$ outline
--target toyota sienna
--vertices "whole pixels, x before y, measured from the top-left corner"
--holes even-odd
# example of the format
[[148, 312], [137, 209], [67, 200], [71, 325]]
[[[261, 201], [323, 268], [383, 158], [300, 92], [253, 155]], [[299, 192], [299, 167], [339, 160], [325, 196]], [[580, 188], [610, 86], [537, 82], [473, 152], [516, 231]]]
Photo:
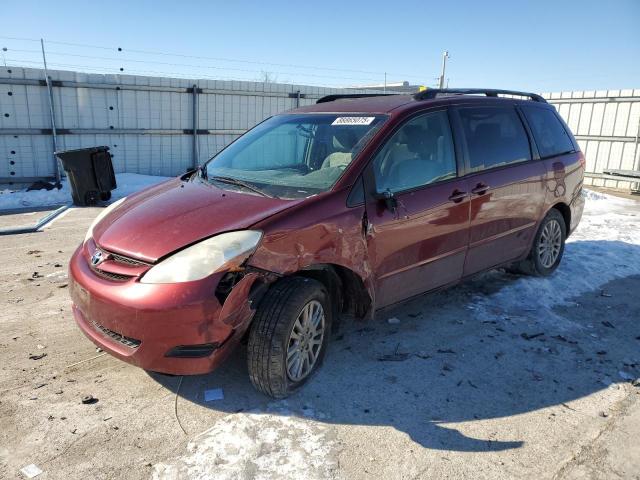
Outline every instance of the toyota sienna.
[[581, 193], [585, 160], [571, 132], [552, 106], [536, 94], [499, 90], [451, 89], [423, 91], [414, 95], [330, 95], [310, 105], [270, 117], [237, 139], [198, 169], [115, 202], [98, 215], [70, 262], [72, 309], [77, 324], [92, 341], [113, 356], [147, 370], [179, 375], [209, 373], [241, 342], [246, 339], [249, 374], [255, 387], [269, 396], [285, 397], [304, 383], [319, 366], [327, 350], [332, 322], [345, 313], [371, 318], [375, 311], [421, 294], [454, 284], [479, 272], [502, 266], [539, 277], [552, 274], [561, 261], [566, 239], [579, 223], [584, 203]]

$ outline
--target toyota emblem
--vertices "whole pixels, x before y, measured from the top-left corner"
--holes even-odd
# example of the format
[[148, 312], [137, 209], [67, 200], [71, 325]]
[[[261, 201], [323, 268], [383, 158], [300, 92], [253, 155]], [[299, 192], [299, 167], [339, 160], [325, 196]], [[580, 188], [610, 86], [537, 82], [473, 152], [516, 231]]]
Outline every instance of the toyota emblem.
[[91, 263], [94, 267], [95, 266], [99, 265], [103, 260], [103, 252], [97, 249], [91, 258]]

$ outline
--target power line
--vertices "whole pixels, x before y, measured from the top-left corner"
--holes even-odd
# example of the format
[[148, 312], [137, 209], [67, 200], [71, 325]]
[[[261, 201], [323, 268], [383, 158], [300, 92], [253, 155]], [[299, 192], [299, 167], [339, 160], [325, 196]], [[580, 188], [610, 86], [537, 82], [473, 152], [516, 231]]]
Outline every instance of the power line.
[[[54, 44], [86, 48], [93, 48], [111, 51], [139, 53], [147, 55], [157, 55], [207, 60], [231, 62], [269, 66], [294, 68], [327, 71], [332, 71], [358, 73], [383, 76], [385, 72], [379, 72], [363, 70], [349, 69], [330, 67], [322, 67], [306, 65], [266, 62], [241, 59], [233, 59], [221, 57], [202, 56], [146, 50], [132, 49], [127, 49], [120, 47], [110, 47], [87, 44], [68, 42], [63, 42], [51, 40], [45, 40], [49, 44]], [[408, 74], [391, 72], [387, 72], [389, 75], [417, 79], [421, 79], [424, 77], [413, 74]], [[27, 38], [0, 36], [0, 38], [13, 40], [26, 41], [40, 41], [35, 39]]]
[[[99, 66], [93, 66], [78, 64], [58, 63], [49, 61], [47, 65], [58, 67], [65, 68], [79, 69], [96, 73], [103, 73], [125, 75], [133, 74], [144, 75], [154, 75], [169, 76], [184, 79], [193, 79], [193, 74], [181, 72], [169, 71], [148, 70], [134, 69], [121, 70], [119, 67]], [[262, 81], [256, 78], [244, 78], [214, 75], [198, 74], [204, 80], [236, 81], [261, 83]], [[7, 58], [7, 61], [38, 66], [42, 64], [41, 61]], [[295, 85], [299, 83], [288, 81], [278, 81], [279, 84], [290, 84]], [[339, 88], [341, 84], [325, 84], [325, 86]]]
[[[124, 58], [106, 57], [68, 53], [64, 52], [47, 51], [48, 55], [70, 56], [80, 58], [86, 58], [119, 62], [132, 62], [146, 64], [151, 64], [202, 69], [207, 69], [224, 70], [251, 73], [262, 73], [261, 71], [209, 65], [198, 65], [156, 61], [150, 60], [144, 60]], [[344, 77], [332, 75], [324, 75], [311, 73], [289, 72], [281, 72], [277, 71], [276, 73], [282, 75], [302, 75], [310, 77], [324, 78], [357, 81], [374, 81], [377, 79], [365, 78]], [[10, 51], [25, 53], [37, 53], [37, 50], [21, 49], [10, 49]]]

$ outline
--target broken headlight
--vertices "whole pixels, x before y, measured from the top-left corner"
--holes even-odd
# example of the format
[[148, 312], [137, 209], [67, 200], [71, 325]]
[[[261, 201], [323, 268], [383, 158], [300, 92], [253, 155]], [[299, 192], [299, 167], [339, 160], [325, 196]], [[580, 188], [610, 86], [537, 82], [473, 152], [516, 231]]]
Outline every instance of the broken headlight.
[[219, 270], [239, 265], [254, 252], [263, 235], [261, 231], [245, 230], [220, 234], [202, 241], [175, 253], [160, 262], [145, 273], [141, 279], [140, 283], [175, 283], [199, 280], [208, 276]]

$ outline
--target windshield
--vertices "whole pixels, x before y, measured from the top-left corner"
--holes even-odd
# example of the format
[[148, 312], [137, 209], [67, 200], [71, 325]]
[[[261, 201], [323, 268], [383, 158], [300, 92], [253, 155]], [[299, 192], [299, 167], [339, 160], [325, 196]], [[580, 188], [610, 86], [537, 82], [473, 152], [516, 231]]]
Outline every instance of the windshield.
[[293, 198], [307, 197], [330, 189], [344, 171], [386, 119], [385, 115], [359, 114], [285, 114], [271, 117], [248, 132], [215, 156], [204, 166], [203, 175], [210, 181], [223, 188], [233, 188], [276, 197]]

